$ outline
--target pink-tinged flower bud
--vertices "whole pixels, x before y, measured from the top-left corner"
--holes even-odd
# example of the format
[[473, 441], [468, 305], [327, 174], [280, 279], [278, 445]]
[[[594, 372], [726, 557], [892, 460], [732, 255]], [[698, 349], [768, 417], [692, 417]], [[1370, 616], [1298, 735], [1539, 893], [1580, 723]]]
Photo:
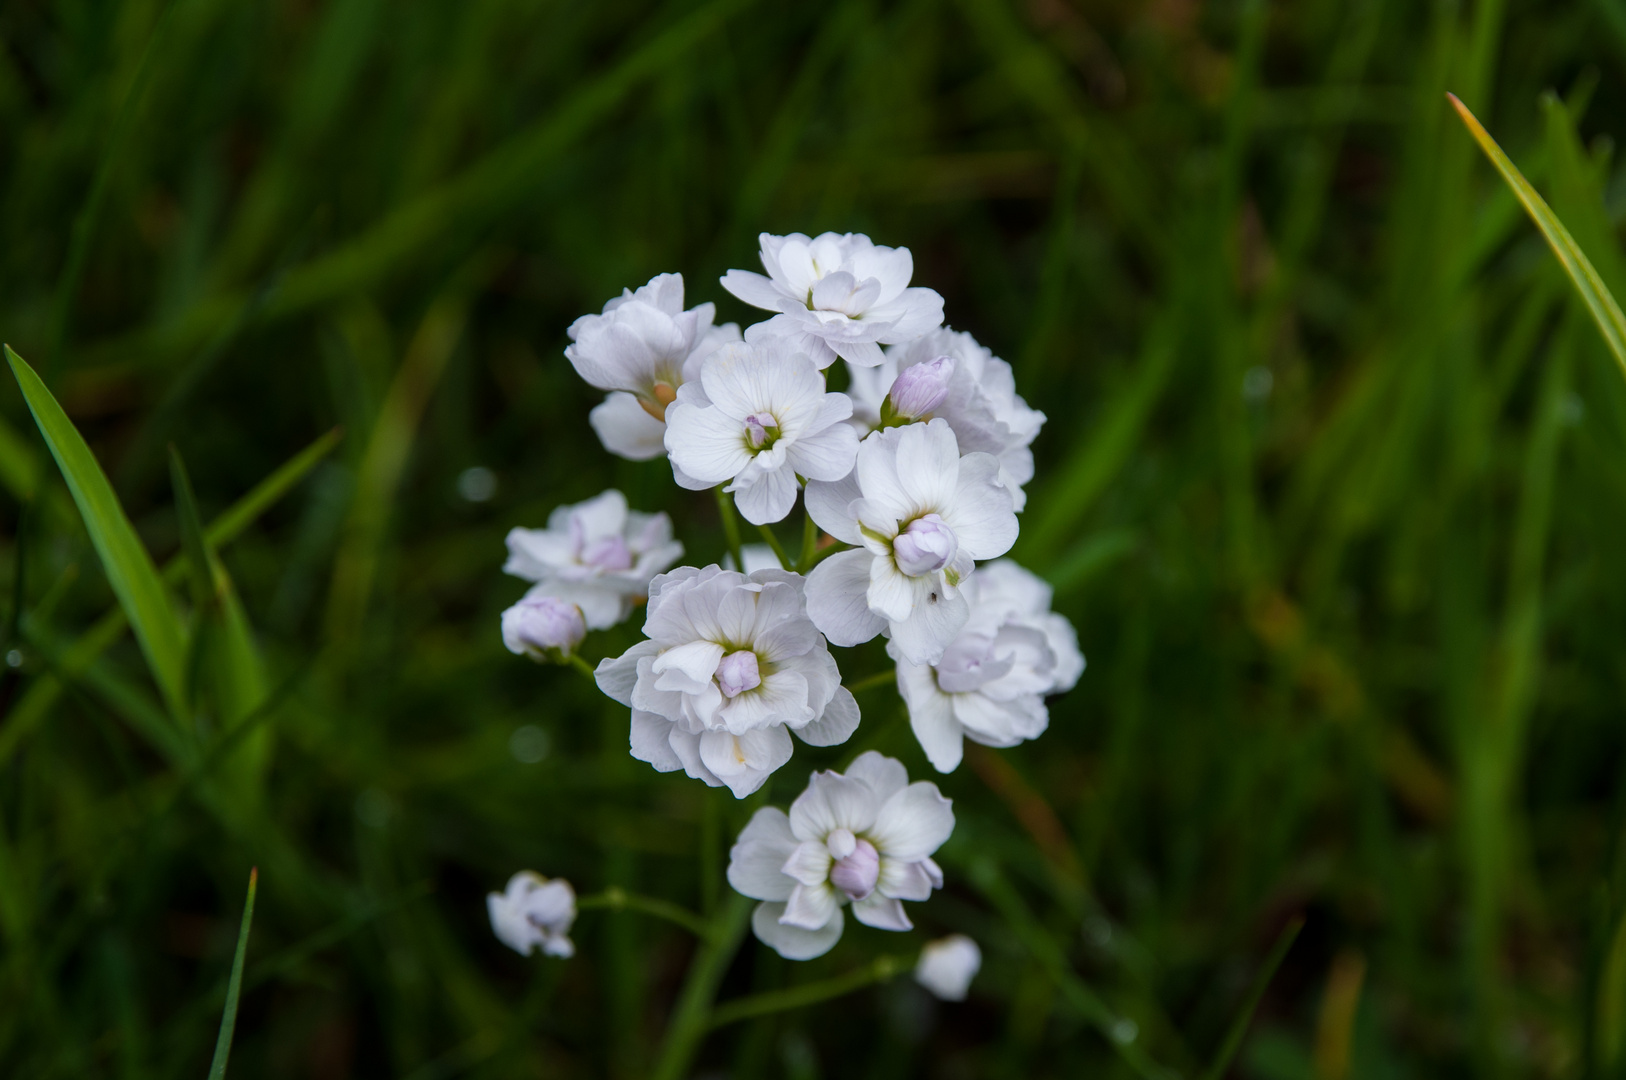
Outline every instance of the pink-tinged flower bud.
[[954, 559], [958, 552], [958, 542], [952, 529], [934, 512], [912, 521], [907, 528], [893, 540], [893, 550], [898, 569], [907, 576], [920, 576], [943, 569]]
[[760, 450], [770, 444], [778, 436], [779, 430], [776, 418], [768, 413], [753, 413], [745, 417], [746, 436], [749, 447], [753, 450]]
[[949, 355], [904, 368], [893, 382], [889, 395], [892, 414], [900, 420], [919, 420], [927, 417], [944, 402], [947, 396], [950, 382], [955, 368], [955, 362]]
[[607, 571], [623, 571], [631, 569], [634, 564], [634, 558], [622, 535], [608, 535], [587, 544], [581, 552], [580, 559], [583, 564]]
[[752, 651], [742, 650], [727, 654], [719, 664], [715, 675], [719, 688], [725, 697], [731, 698], [757, 687], [761, 684], [757, 655]]
[[533, 659], [559, 661], [568, 656], [585, 637], [586, 627], [582, 611], [576, 604], [554, 597], [543, 596], [523, 599], [502, 614], [502, 631], [505, 645], [516, 654], [529, 656]]
[[857, 838], [850, 852], [844, 857], [837, 859], [831, 868], [829, 882], [853, 900], [862, 900], [874, 890], [879, 876], [879, 854], [868, 840]]
[[973, 940], [963, 935], [955, 934], [926, 944], [922, 951], [915, 972], [917, 982], [938, 998], [947, 1001], [964, 1001], [971, 982], [981, 966], [981, 951]]

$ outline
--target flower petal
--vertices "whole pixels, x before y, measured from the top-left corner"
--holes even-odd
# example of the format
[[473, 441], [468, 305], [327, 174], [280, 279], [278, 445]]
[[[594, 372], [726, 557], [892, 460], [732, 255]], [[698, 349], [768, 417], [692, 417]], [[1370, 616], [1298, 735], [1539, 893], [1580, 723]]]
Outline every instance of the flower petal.
[[756, 937], [787, 960], [811, 960], [828, 952], [840, 938], [845, 923], [839, 907], [829, 922], [819, 929], [810, 931], [779, 922], [785, 910], [786, 904], [769, 902], [758, 905], [753, 914], [752, 925]]
[[795, 504], [798, 487], [795, 470], [788, 463], [759, 474], [748, 484], [742, 485], [737, 482], [726, 489], [733, 492], [736, 505], [742, 517], [753, 525], [764, 525], [782, 521], [791, 511]]
[[652, 460], [665, 454], [665, 424], [645, 410], [634, 395], [624, 392], [613, 392], [606, 396], [604, 401], [589, 412], [589, 422], [605, 449], [616, 456], [635, 461]]
[[792, 803], [789, 818], [793, 834], [801, 841], [817, 840], [822, 842], [829, 833], [838, 828], [844, 828], [856, 834], [869, 829], [876, 821], [881, 802], [866, 782], [826, 771], [814, 773], [810, 778], [807, 789]]
[[870, 611], [867, 596], [874, 557], [863, 549], [841, 553], [824, 559], [809, 574], [806, 587], [808, 616], [831, 643], [840, 646], [854, 646], [871, 640], [885, 628], [887, 621]]
[[660, 650], [658, 644], [652, 641], [643, 641], [635, 645], [620, 657], [601, 660], [594, 672], [596, 682], [602, 692], [623, 705], [631, 706], [633, 690], [637, 680], [637, 666], [640, 659], [653, 656]]
[[863, 781], [870, 787], [879, 803], [883, 805], [895, 795], [904, 790], [908, 783], [907, 773], [901, 762], [874, 751], [866, 751], [855, 759], [845, 772], [846, 777]]
[[934, 664], [941, 660], [946, 648], [964, 627], [969, 617], [969, 606], [963, 595], [957, 591], [952, 595], [935, 585], [928, 593], [926, 602], [917, 604], [908, 619], [889, 623], [892, 642], [897, 648], [901, 658], [917, 664]]
[[731, 479], [749, 464], [752, 456], [745, 442], [745, 432], [739, 421], [714, 406], [704, 408], [678, 402], [668, 407], [666, 414], [665, 446], [675, 468], [697, 481], [713, 485]]
[[696, 640], [666, 650], [655, 657], [651, 670], [657, 677], [655, 689], [692, 694], [702, 693], [710, 684], [724, 653], [723, 646], [708, 640]]
[[810, 885], [800, 884], [795, 885], [786, 903], [786, 911], [779, 917], [782, 924], [809, 930], [816, 930], [826, 925], [839, 909], [839, 896], [826, 880]]
[[731, 849], [727, 876], [730, 886], [743, 895], [760, 900], [782, 901], [787, 899], [796, 883], [779, 869], [796, 849], [796, 841], [791, 833], [787, 816], [776, 807], [763, 807], [755, 813]]
[[631, 716], [630, 742], [630, 755], [636, 759], [650, 763], [658, 772], [671, 772], [684, 768], [683, 763], [671, 746], [670, 737], [674, 723], [658, 715], [634, 709]]
[[991, 455], [972, 452], [961, 459], [958, 480], [948, 509], [941, 514], [954, 531], [962, 550], [978, 560], [993, 559], [1006, 553], [1015, 542], [1019, 527], [1012, 505], [1011, 493], [1000, 483], [998, 460]]
[[809, 840], [800, 843], [782, 860], [778, 868], [780, 874], [787, 879], [811, 888], [827, 882], [833, 857], [823, 841]]
[[853, 903], [853, 914], [860, 922], [879, 929], [893, 931], [907, 931], [913, 928], [899, 900], [883, 896], [879, 891], [872, 893], [864, 899]]
[[960, 723], [955, 718], [952, 699], [938, 688], [932, 667], [900, 661], [898, 665], [898, 687], [908, 709], [911, 728], [930, 762], [940, 773], [952, 772], [961, 762], [963, 755], [963, 737]]
[[[883, 805], [869, 834], [878, 851], [884, 856], [905, 861], [919, 861], [932, 855], [952, 833], [955, 824], [951, 800], [944, 798], [934, 783], [922, 781], [912, 784], [893, 796]], [[795, 816], [792, 812], [792, 825], [795, 830]]]
[[814, 746], [832, 746], [847, 742], [860, 723], [860, 711], [855, 699], [845, 686], [837, 687], [833, 696], [818, 719], [793, 730], [804, 742]]
[[933, 882], [922, 862], [911, 862], [883, 857], [876, 889], [885, 896], [901, 900], [922, 901], [928, 899], [933, 889]]
[[846, 543], [856, 545], [862, 543], [856, 516], [851, 510], [851, 504], [862, 497], [856, 474], [850, 471], [845, 477], [832, 481], [810, 480], [806, 487], [804, 498], [805, 507], [817, 525], [836, 539]]

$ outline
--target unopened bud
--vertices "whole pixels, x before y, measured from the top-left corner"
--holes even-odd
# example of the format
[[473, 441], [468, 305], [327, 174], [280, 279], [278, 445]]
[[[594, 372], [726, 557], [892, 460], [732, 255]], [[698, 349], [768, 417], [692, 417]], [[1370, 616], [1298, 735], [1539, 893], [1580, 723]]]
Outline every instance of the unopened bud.
[[753, 651], [741, 650], [729, 654], [722, 659], [716, 673], [716, 680], [723, 695], [730, 698], [759, 686], [761, 682], [757, 656]]
[[563, 661], [581, 642], [587, 633], [581, 609], [576, 604], [555, 597], [541, 596], [524, 598], [502, 614], [502, 631], [505, 645], [515, 654], [528, 656], [539, 661]]
[[961, 1001], [965, 999], [970, 983], [980, 968], [981, 960], [980, 949], [972, 939], [963, 935], [955, 934], [929, 943], [923, 948], [915, 972], [917, 982], [938, 998], [947, 1001]]
[[905, 368], [892, 383], [887, 402], [891, 416], [903, 423], [927, 418], [948, 396], [949, 386], [955, 367], [955, 362], [949, 355]]
[[829, 882], [853, 900], [860, 900], [868, 896], [874, 889], [879, 877], [879, 856], [877, 850], [867, 839], [856, 839], [853, 849], [846, 856], [835, 861], [830, 872]]
[[921, 576], [943, 569], [954, 559], [958, 550], [957, 539], [952, 529], [934, 512], [915, 520], [893, 540], [893, 550], [898, 569], [907, 576]]

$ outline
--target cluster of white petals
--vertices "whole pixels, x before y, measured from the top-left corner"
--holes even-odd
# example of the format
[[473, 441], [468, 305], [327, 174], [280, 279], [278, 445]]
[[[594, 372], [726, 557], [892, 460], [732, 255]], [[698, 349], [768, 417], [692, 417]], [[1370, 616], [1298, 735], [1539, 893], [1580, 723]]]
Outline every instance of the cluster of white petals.
[[954, 432], [943, 419], [875, 431], [860, 445], [855, 472], [840, 482], [808, 484], [806, 503], [813, 520], [829, 534], [856, 547], [828, 558], [814, 568], [808, 580], [809, 615], [832, 644], [850, 646], [866, 642], [886, 630], [899, 655], [914, 663], [935, 664], [969, 618], [969, 606], [959, 587], [971, 577], [977, 560], [997, 558], [1009, 550], [1019, 532], [1010, 493], [998, 479], [999, 463], [992, 455], [980, 452], [961, 455]]
[[575, 892], [569, 882], [562, 879], [548, 879], [532, 871], [526, 870], [514, 874], [503, 893], [491, 892], [487, 896], [488, 912], [493, 931], [500, 941], [522, 955], [529, 955], [539, 946], [546, 955], [564, 958], [572, 956], [575, 948], [568, 935], [576, 914]]
[[845, 422], [852, 414], [852, 401], [844, 394], [826, 392], [824, 377], [807, 355], [785, 339], [771, 338], [754, 344], [725, 345], [702, 369], [699, 381], [685, 384], [667, 413], [666, 443], [679, 484], [699, 490], [726, 483], [743, 517], [755, 525], [784, 520], [794, 505], [801, 478], [837, 481], [851, 472], [859, 443], [854, 429]]
[[605, 694], [631, 708], [631, 753], [663, 772], [681, 770], [711, 786], [727, 786], [739, 799], [751, 794], [792, 755], [791, 731], [813, 746], [843, 743], [859, 725], [859, 710], [851, 693], [840, 684], [840, 674], [824, 639], [807, 616], [801, 576], [780, 570], [760, 570], [748, 575], [711, 566], [704, 569], [682, 568], [657, 578], [651, 586], [644, 632], [647, 638], [620, 657], [601, 661], [595, 675]]
[[915, 735], [933, 766], [942, 773], [954, 770], [962, 759], [964, 737], [992, 747], [1009, 747], [1040, 735], [1049, 724], [1045, 696], [1070, 690], [1086, 667], [1073, 627], [1064, 617], [1051, 611], [1051, 588], [1039, 578], [1008, 559], [983, 566], [961, 590], [971, 610], [965, 625], [934, 665], [913, 663], [898, 654], [895, 642], [888, 646], [897, 662], [897, 685], [906, 703]]
[[590, 421], [606, 450], [630, 460], [649, 460], [664, 454], [665, 411], [685, 382], [697, 377], [706, 357], [728, 342], [741, 340], [736, 325], [712, 326], [716, 308], [709, 302], [684, 311], [684, 284], [680, 274], [661, 274], [636, 291], [628, 289], [605, 304], [602, 314], [581, 316], [568, 330], [571, 343], [564, 352], [582, 378], [597, 389], [610, 391], [603, 403], [591, 411]]
[[629, 511], [625, 495], [611, 489], [583, 503], [558, 507], [550, 514], [547, 529], [512, 528], [507, 538], [509, 555], [503, 571], [536, 583], [526, 598], [553, 597], [577, 605], [588, 629], [606, 629], [626, 619], [635, 604], [645, 598], [650, 581], [681, 557], [684, 545], [673, 539], [672, 523], [665, 513], [648, 514]]
[[799, 233], [784, 236], [760, 235], [760, 258], [767, 275], [732, 269], [720, 280], [724, 288], [747, 304], [779, 314], [747, 331], [747, 341], [765, 337], [787, 337], [824, 369], [838, 357], [867, 368], [883, 362], [881, 345], [906, 342], [941, 325], [944, 301], [933, 289], [908, 286], [914, 271], [909, 249], [877, 246], [866, 235], [825, 233], [813, 239]]
[[981, 951], [975, 941], [965, 935], [954, 934], [928, 943], [923, 949], [915, 970], [915, 980], [939, 999], [947, 1001], [964, 1001], [971, 982], [981, 967]]
[[788, 959], [805, 960], [827, 953], [841, 936], [847, 904], [860, 922], [885, 930], [904, 931], [912, 927], [901, 901], [922, 901], [943, 884], [942, 872], [931, 857], [952, 832], [955, 821], [950, 803], [930, 781], [910, 784], [903, 764], [872, 751], [860, 755], [843, 775], [834, 771], [814, 773], [806, 790], [792, 803], [789, 814], [770, 806], [757, 811], [731, 850], [728, 880], [737, 892], [760, 901], [751, 921], [757, 937]]
[[[996, 357], [969, 334], [941, 328], [886, 350], [885, 362], [874, 368], [850, 367], [849, 393], [853, 402], [854, 421], [867, 432], [887, 422], [909, 422], [943, 418], [955, 434], [962, 453], [986, 452], [999, 459], [1001, 481], [1012, 494], [1015, 510], [1022, 511], [1026, 498], [1023, 488], [1035, 475], [1031, 446], [1046, 418], [1042, 412], [1033, 409], [1017, 394], [1011, 365]], [[881, 415], [890, 398], [890, 416]]]

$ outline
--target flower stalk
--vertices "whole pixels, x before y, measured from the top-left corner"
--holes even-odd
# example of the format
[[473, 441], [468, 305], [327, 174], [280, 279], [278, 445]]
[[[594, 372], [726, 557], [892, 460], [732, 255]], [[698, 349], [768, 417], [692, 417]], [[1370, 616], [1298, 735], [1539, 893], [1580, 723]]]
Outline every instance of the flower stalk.
[[845, 995], [874, 984], [887, 981], [911, 968], [916, 961], [913, 957], [883, 955], [857, 970], [842, 975], [796, 987], [756, 994], [726, 1002], [712, 1010], [710, 1026], [714, 1029], [742, 1021], [811, 1005]]
[[752, 907], [751, 900], [733, 893], [720, 907], [710, 923], [710, 932], [692, 960], [672, 1018], [668, 1026], [655, 1067], [651, 1074], [652, 1080], [683, 1080], [704, 1036], [711, 1026], [713, 1004], [718, 987], [743, 938]]

